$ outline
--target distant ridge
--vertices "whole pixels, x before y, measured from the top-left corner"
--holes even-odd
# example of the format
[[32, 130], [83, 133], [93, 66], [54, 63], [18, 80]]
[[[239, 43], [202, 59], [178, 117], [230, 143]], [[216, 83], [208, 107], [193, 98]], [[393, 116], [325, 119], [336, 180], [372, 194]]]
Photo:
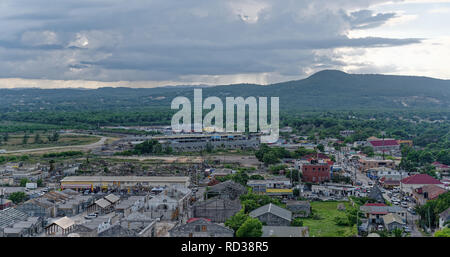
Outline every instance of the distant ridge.
[[71, 89], [41, 89], [31, 88], [18, 90], [14, 89], [0, 89], [0, 110], [5, 111], [71, 110], [92, 110], [152, 107], [157, 107], [170, 109], [170, 104], [173, 98], [177, 96], [193, 97], [193, 88], [203, 88], [203, 97], [216, 96], [223, 98], [230, 96], [234, 97], [263, 96], [269, 97], [274, 96], [280, 97], [280, 109], [287, 109], [331, 110], [342, 109], [436, 109], [444, 111], [450, 111], [450, 80], [437, 79], [426, 77], [368, 74], [350, 74], [336, 70], [323, 70], [304, 79], [273, 84], [264, 86], [253, 84], [240, 84], [213, 86], [172, 86], [152, 88], [129, 88], [123, 87], [115, 88], [109, 87], [89, 90]]

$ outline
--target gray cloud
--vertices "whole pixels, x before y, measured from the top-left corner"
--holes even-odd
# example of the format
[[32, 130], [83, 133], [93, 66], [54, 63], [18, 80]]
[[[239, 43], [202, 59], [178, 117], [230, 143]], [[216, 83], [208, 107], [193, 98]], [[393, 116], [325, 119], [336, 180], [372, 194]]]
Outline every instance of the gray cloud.
[[47, 0], [4, 0], [0, 5], [0, 20], [2, 24], [0, 36], [0, 77], [14, 77], [76, 80], [80, 79], [106, 81], [129, 80], [179, 80], [187, 76], [218, 75], [228, 75], [246, 73], [276, 73], [286, 77], [304, 75], [306, 70], [346, 66], [332, 56], [318, 56], [315, 51], [319, 49], [330, 49], [341, 47], [365, 48], [372, 47], [386, 47], [418, 43], [422, 39], [410, 38], [399, 39], [374, 37], [360, 38], [347, 38], [346, 33], [351, 29], [367, 29], [379, 26], [397, 15], [393, 13], [375, 14], [368, 9], [373, 4], [387, 2], [387, 0], [338, 0], [332, 1], [318, 0], [314, 1], [302, 0], [231, 0], [227, 1], [211, 0], [190, 0], [176, 1], [158, 0], [150, 1], [130, 0], [126, 1], [84, 0], [51, 1]]

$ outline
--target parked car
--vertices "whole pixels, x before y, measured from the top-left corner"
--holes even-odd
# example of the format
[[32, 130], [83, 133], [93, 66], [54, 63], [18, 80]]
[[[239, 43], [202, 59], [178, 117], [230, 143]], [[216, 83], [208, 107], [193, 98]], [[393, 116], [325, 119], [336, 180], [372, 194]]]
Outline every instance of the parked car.
[[416, 213], [412, 207], [409, 207], [407, 210], [408, 212], [414, 215], [416, 214]]
[[406, 208], [407, 206], [408, 208], [408, 203], [406, 202], [401, 202], [401, 206]]
[[97, 217], [99, 215], [96, 213], [92, 213], [87, 215], [83, 218], [88, 219], [93, 219]]
[[406, 233], [410, 233], [411, 231], [411, 230], [407, 225], [406, 227], [405, 225], [404, 230]]

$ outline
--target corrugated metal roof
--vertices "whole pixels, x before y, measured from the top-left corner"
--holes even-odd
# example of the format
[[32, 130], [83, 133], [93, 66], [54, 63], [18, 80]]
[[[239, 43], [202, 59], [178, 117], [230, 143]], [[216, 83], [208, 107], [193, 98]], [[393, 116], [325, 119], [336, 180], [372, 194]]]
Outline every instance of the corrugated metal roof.
[[109, 202], [114, 203], [120, 200], [121, 199], [117, 196], [113, 194], [110, 194], [105, 197], [104, 198], [109, 201]]
[[291, 221], [292, 217], [292, 212], [288, 210], [282, 208], [278, 206], [271, 203], [266, 205], [265, 205], [257, 209], [256, 209], [249, 213], [250, 216], [254, 218], [258, 217], [268, 212], [273, 214], [284, 219]]
[[0, 213], [0, 228], [4, 228], [9, 226], [20, 221], [22, 221], [26, 220], [29, 216], [25, 213], [18, 210], [14, 208], [6, 208], [8, 209], [1, 210]]
[[111, 203], [106, 200], [102, 198], [102, 199], [97, 200], [95, 203], [96, 204], [102, 208], [105, 208], [111, 205]]

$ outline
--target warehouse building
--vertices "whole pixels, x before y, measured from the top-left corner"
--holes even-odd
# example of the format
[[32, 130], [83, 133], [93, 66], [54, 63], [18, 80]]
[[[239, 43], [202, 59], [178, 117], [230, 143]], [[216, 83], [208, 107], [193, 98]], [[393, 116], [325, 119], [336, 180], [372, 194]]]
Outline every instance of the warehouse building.
[[149, 188], [156, 187], [162, 187], [174, 185], [180, 185], [188, 187], [190, 183], [189, 177], [173, 176], [168, 177], [156, 176], [70, 176], [62, 179], [61, 182], [61, 189], [88, 190], [93, 190], [94, 188], [109, 189], [130, 189], [134, 187], [145, 187]]

